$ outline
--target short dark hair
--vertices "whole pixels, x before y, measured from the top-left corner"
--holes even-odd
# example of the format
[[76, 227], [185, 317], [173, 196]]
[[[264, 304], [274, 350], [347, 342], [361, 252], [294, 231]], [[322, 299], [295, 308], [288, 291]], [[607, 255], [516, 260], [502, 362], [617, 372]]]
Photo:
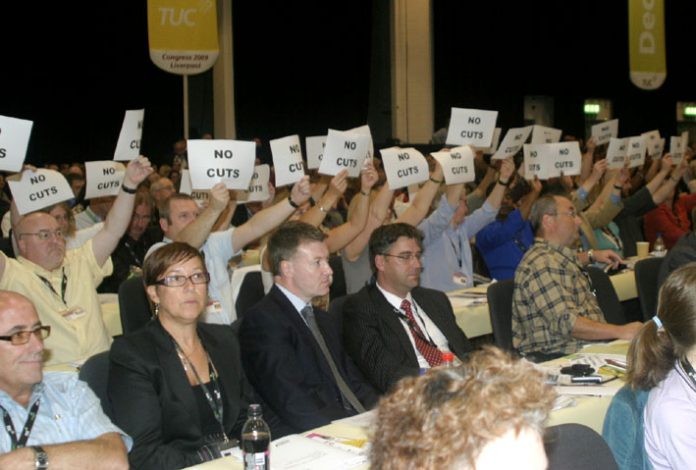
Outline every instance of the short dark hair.
[[405, 237], [409, 239], [415, 239], [422, 251], [422, 241], [424, 237], [422, 232], [412, 225], [404, 223], [393, 223], [382, 225], [373, 232], [369, 241], [369, 246], [370, 264], [373, 272], [376, 272], [376, 269], [374, 260], [376, 255], [381, 255], [387, 252], [396, 241], [401, 237]]
[[143, 281], [145, 286], [154, 285], [163, 274], [172, 266], [178, 263], [187, 261], [194, 258], [198, 258], [203, 266], [205, 266], [203, 255], [196, 249], [186, 243], [180, 242], [172, 242], [153, 251], [145, 260], [143, 267]]
[[323, 242], [326, 236], [323, 232], [316, 227], [307, 223], [299, 221], [291, 221], [285, 223], [278, 228], [270, 237], [267, 245], [269, 260], [271, 264], [271, 271], [273, 275], [279, 275], [281, 262], [289, 259], [294, 255], [299, 245], [304, 242], [311, 241]]
[[164, 201], [163, 206], [159, 212], [160, 219], [166, 219], [168, 223], [172, 222], [170, 218], [171, 202], [175, 200], [189, 200], [195, 202], [195, 201], [190, 195], [182, 193], [174, 193], [168, 198]]

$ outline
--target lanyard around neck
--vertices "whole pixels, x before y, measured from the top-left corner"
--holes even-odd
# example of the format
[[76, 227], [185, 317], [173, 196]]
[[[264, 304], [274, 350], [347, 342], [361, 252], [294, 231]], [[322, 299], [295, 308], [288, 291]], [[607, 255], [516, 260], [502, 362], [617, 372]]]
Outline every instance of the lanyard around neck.
[[42, 282], [50, 289], [53, 294], [62, 300], [63, 304], [67, 305], [65, 298], [65, 294], [67, 285], [67, 277], [65, 273], [65, 269], [63, 268], [61, 269], [62, 277], [61, 286], [61, 290], [60, 294], [57, 292], [50, 281], [44, 277], [38, 274], [37, 275]]
[[26, 421], [18, 440], [17, 434], [9, 414], [5, 408], [0, 406], [3, 414], [4, 425], [7, 432], [10, 437], [11, 443], [11, 450], [25, 447], [37, 416], [40, 403], [38, 399], [31, 407]]

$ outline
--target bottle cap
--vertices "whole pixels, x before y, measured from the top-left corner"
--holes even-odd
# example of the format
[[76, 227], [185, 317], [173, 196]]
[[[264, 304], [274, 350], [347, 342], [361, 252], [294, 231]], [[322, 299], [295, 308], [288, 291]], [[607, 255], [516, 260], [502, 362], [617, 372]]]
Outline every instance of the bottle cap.
[[248, 410], [248, 415], [251, 416], [261, 416], [262, 414], [262, 409], [260, 404], [250, 404]]
[[441, 356], [444, 363], [445, 362], [453, 362], [454, 358], [454, 354], [451, 352], [443, 352]]

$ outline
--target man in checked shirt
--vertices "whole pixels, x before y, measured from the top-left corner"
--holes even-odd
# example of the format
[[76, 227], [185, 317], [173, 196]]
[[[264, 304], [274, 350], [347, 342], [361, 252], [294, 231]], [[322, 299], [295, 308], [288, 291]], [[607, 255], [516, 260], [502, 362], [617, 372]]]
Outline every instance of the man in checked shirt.
[[524, 256], [515, 272], [512, 317], [513, 345], [521, 354], [530, 355], [535, 359], [544, 360], [576, 352], [585, 341], [617, 339], [632, 339], [642, 325], [639, 321], [617, 326], [606, 322], [583, 266], [597, 261], [617, 266], [620, 257], [610, 250], [592, 250], [578, 254], [573, 248], [578, 237], [581, 220], [570, 200], [564, 196], [546, 195], [539, 199], [532, 208], [530, 219], [535, 235], [535, 243]]

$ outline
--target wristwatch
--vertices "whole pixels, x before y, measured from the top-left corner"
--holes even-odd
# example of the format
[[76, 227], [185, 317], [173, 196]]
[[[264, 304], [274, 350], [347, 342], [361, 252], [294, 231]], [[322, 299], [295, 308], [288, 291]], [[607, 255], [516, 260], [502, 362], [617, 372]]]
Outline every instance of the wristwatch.
[[49, 469], [49, 463], [48, 456], [42, 447], [38, 446], [31, 446], [31, 448], [35, 454], [35, 469]]
[[591, 249], [587, 251], [588, 261], [589, 259], [589, 264], [593, 264], [595, 261], [595, 259], [593, 255], [593, 250]]

